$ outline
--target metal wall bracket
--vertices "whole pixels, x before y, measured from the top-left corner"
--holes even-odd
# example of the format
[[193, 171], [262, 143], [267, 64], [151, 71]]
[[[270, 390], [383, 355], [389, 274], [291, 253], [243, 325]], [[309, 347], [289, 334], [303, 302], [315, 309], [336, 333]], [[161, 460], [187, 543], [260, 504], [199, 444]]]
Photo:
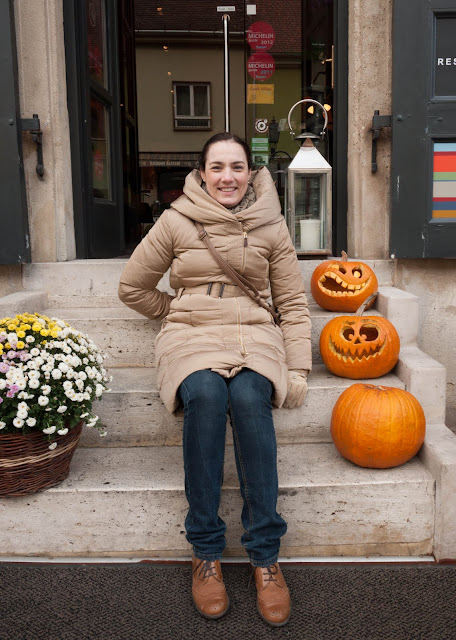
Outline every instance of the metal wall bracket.
[[43, 133], [40, 128], [40, 122], [39, 118], [37, 114], [33, 114], [33, 119], [21, 119], [21, 125], [22, 131], [29, 131], [32, 135], [32, 140], [36, 143], [37, 147], [37, 159], [36, 172], [40, 179], [42, 179], [44, 175], [43, 150], [42, 149], [42, 137]]
[[380, 135], [380, 129], [386, 127], [392, 127], [392, 115], [379, 115], [379, 110], [375, 110], [374, 115], [372, 119], [372, 126], [371, 130], [372, 134], [372, 149], [371, 168], [371, 172], [373, 173], [377, 172], [377, 141]]

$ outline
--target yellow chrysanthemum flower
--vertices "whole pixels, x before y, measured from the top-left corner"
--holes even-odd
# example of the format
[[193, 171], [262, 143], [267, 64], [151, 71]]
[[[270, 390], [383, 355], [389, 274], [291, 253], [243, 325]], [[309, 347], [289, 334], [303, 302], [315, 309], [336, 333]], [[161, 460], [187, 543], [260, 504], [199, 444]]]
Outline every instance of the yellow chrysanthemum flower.
[[17, 330], [17, 336], [20, 338], [24, 338], [26, 335], [24, 331], [23, 330], [19, 330], [18, 332]]
[[43, 337], [47, 337], [49, 334], [49, 330], [45, 329], [42, 329], [40, 332], [40, 333]]
[[17, 326], [18, 325], [14, 324], [12, 322], [7, 326], [9, 327], [7, 327], [9, 331], [15, 331]]
[[25, 347], [25, 343], [22, 341], [18, 341], [16, 347], [18, 349], [23, 349]]
[[10, 348], [11, 350], [11, 346], [9, 342], [6, 342], [5, 345], [5, 349], [9, 350]]
[[50, 334], [52, 338], [57, 338], [59, 334], [59, 332], [55, 330], [53, 332], [52, 330]]
[[42, 329], [42, 327], [41, 323], [34, 323], [32, 326], [32, 330], [35, 332], [40, 332]]

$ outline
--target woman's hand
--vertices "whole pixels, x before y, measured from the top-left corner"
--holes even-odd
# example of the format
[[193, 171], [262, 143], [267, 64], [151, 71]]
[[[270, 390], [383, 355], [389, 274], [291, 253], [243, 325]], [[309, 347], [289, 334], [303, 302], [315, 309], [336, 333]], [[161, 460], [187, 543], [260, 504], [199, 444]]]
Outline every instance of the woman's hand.
[[307, 378], [308, 372], [307, 370], [288, 370], [288, 386], [287, 395], [283, 406], [290, 409], [292, 408], [299, 407], [303, 404], [308, 390]]

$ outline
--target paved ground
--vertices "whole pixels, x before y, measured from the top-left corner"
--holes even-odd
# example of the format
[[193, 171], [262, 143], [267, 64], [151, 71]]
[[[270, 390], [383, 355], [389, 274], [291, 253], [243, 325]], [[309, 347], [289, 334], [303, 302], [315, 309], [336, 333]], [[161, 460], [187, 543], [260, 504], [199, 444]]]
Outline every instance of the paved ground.
[[277, 629], [267, 626], [258, 616], [255, 604], [255, 589], [249, 578], [248, 565], [224, 565], [224, 575], [231, 601], [231, 609], [225, 617], [216, 621], [204, 620], [193, 608], [189, 590], [191, 566], [168, 564], [50, 565], [0, 564], [0, 640], [7, 640], [192, 640], [197, 638], [237, 640], [274, 639], [311, 640], [454, 640], [456, 635], [455, 595], [456, 591], [456, 566], [426, 565], [282, 565], [292, 593], [293, 612], [288, 626]]

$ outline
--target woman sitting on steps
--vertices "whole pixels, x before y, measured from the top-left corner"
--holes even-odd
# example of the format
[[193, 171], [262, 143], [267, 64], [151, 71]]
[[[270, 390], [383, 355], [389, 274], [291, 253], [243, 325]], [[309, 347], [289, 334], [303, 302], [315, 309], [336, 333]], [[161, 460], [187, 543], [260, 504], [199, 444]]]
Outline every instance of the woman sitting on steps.
[[[251, 152], [244, 141], [231, 133], [220, 133], [208, 140], [201, 154], [199, 168], [186, 177], [184, 192], [163, 214], [131, 256], [120, 279], [119, 296], [124, 303], [150, 319], [165, 318], [156, 341], [157, 380], [161, 398], [170, 412], [184, 406], [183, 448], [186, 496], [190, 507], [185, 522], [187, 539], [193, 548], [193, 602], [203, 616], [217, 619], [226, 613], [229, 603], [219, 562], [225, 548], [225, 524], [218, 514], [223, 476], [226, 421], [229, 413], [232, 429], [237, 470], [244, 504], [241, 517], [245, 531], [241, 539], [254, 570], [258, 609], [263, 619], [277, 627], [287, 623], [291, 610], [289, 592], [278, 563], [280, 539], [286, 532], [286, 523], [276, 510], [278, 490], [276, 441], [271, 406], [292, 408], [303, 404], [307, 389], [307, 374], [311, 367], [310, 321], [301, 273], [272, 178], [266, 167], [252, 172]], [[261, 293], [255, 301], [229, 277], [207, 244], [207, 238], [224, 260]], [[170, 267], [170, 285], [176, 290], [175, 298], [155, 288], [162, 276]], [[278, 327], [266, 302], [270, 295], [281, 320]]]

